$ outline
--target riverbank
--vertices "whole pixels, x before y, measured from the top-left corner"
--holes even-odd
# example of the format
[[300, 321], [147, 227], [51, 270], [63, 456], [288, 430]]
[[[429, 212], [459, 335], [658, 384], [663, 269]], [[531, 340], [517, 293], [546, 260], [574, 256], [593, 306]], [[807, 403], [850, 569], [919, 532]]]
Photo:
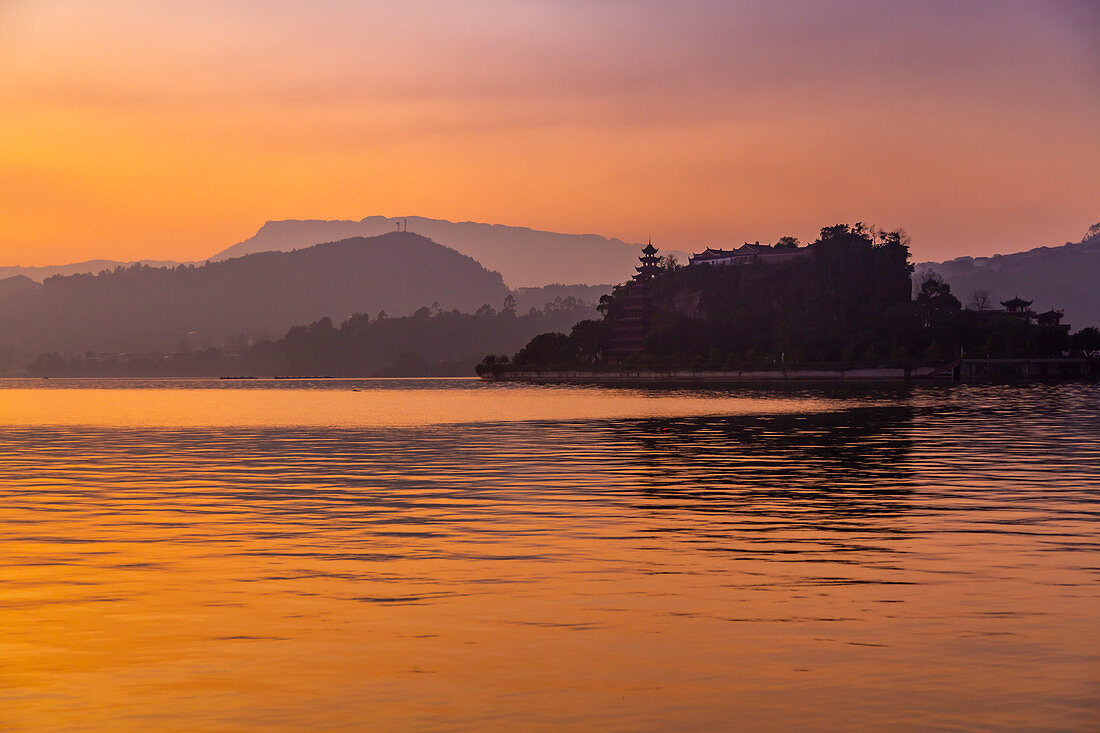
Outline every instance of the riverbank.
[[944, 364], [907, 367], [840, 367], [742, 370], [680, 369], [610, 369], [574, 370], [498, 368], [480, 375], [486, 381], [582, 384], [624, 384], [677, 382], [700, 384], [716, 384], [758, 382], [827, 382], [920, 381], [1074, 379], [1090, 378], [1100, 374], [1100, 366], [1095, 359], [1079, 358], [1037, 358], [1033, 359], [963, 359]]
[[913, 379], [935, 379], [941, 372], [946, 380], [952, 378], [949, 365], [920, 367], [909, 369], [899, 367], [745, 370], [646, 369], [642, 370], [560, 370], [526, 369], [502, 370], [496, 373], [484, 373], [481, 378], [489, 381], [551, 383], [604, 384], [689, 382], [707, 384], [746, 382], [825, 381], [903, 381]]

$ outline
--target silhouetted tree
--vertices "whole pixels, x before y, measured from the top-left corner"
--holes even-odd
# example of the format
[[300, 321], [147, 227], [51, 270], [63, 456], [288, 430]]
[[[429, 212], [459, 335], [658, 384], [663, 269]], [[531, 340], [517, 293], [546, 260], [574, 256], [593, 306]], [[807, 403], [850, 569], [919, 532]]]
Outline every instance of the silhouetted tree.
[[1061, 355], [1070, 348], [1070, 338], [1066, 329], [1058, 326], [1038, 326], [1030, 331], [1027, 345], [1030, 352], [1034, 355], [1052, 357]]
[[517, 366], [526, 366], [533, 365], [559, 367], [567, 365], [575, 360], [575, 352], [569, 338], [566, 334], [558, 332], [549, 332], [536, 336], [523, 348], [515, 355], [514, 362]]
[[[1100, 350], [1100, 329], [1093, 327], [1086, 327], [1073, 334], [1070, 338], [1070, 347], [1087, 355], [1092, 355]], [[1099, 223], [1096, 227], [1100, 228]]]
[[921, 284], [916, 301], [919, 308], [924, 327], [942, 326], [953, 316], [961, 310], [961, 304], [951, 292], [950, 285], [932, 271], [925, 278]]

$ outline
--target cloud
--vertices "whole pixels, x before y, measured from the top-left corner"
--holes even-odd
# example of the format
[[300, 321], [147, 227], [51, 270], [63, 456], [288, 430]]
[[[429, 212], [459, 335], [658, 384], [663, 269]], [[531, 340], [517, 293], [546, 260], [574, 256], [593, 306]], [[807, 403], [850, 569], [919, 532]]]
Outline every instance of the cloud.
[[[0, 164], [17, 161], [65, 182], [66, 197], [93, 190], [106, 219], [126, 217], [127, 200], [148, 199], [148, 226], [175, 212], [180, 193], [195, 188], [186, 219], [226, 222], [247, 217], [278, 218], [258, 197], [307, 217], [325, 198], [294, 183], [323, 177], [353, 187], [369, 176], [373, 194], [405, 210], [428, 203], [435, 212], [465, 218], [502, 212], [504, 220], [632, 235], [631, 200], [649, 232], [676, 230], [681, 208], [689, 210], [699, 233], [768, 227], [785, 234], [785, 219], [875, 210], [883, 222], [935, 233], [940, 249], [962, 246], [982, 234], [981, 221], [969, 222], [955, 235], [965, 205], [1014, 218], [1016, 240], [1038, 236], [1037, 207], [1054, 201], [1073, 214], [1100, 197], [1082, 162], [1094, 153], [1100, 98], [1097, 89], [1096, 5], [1088, 2], [763, 2], [556, 1], [363, 3], [359, 2], [42, 2], [4, 2], [0, 13]], [[416, 177], [407, 161], [426, 166], [437, 180], [479, 179], [459, 192]], [[329, 208], [360, 217], [348, 191], [328, 190]], [[176, 244], [194, 249], [163, 256], [201, 256], [209, 244], [188, 242], [182, 222]], [[146, 189], [163, 175], [175, 199]], [[530, 199], [516, 199], [519, 171]], [[987, 193], [1019, 213], [1001, 212]], [[607, 193], [607, 185], [631, 191], [629, 196]]]

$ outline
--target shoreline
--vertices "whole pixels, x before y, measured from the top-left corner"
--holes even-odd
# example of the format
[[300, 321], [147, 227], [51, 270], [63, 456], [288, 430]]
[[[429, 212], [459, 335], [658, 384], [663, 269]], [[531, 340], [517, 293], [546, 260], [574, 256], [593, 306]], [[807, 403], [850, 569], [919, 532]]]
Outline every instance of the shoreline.
[[856, 367], [724, 370], [720, 369], [631, 369], [609, 370], [504, 369], [479, 375], [486, 381], [547, 383], [612, 384], [663, 383], [675, 382], [703, 384], [765, 383], [786, 382], [954, 382], [958, 381], [1084, 379], [1100, 374], [1100, 368], [1092, 358], [1032, 358], [1028, 359], [963, 359], [939, 365], [906, 367]]
[[[770, 370], [693, 370], [689, 369], [604, 371], [600, 370], [529, 370], [503, 371], [498, 374], [485, 374], [480, 377], [486, 381], [514, 382], [605, 384], [687, 382], [705, 384], [740, 383], [855, 381], [864, 382], [880, 381], [901, 382], [916, 379], [937, 379], [933, 374], [944, 367], [921, 367], [912, 369], [898, 368], [804, 369]], [[948, 374], [938, 380], [949, 381], [952, 377]]]

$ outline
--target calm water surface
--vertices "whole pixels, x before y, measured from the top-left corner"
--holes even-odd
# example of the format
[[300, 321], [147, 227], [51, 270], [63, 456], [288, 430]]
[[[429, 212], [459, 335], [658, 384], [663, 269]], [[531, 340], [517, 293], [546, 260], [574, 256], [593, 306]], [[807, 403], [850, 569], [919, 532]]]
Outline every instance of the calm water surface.
[[1100, 385], [956, 386], [838, 391], [648, 391], [482, 385], [468, 380], [274, 382], [0, 381], [0, 728], [122, 730], [343, 729], [856, 730], [1097, 730], [1100, 702]]

